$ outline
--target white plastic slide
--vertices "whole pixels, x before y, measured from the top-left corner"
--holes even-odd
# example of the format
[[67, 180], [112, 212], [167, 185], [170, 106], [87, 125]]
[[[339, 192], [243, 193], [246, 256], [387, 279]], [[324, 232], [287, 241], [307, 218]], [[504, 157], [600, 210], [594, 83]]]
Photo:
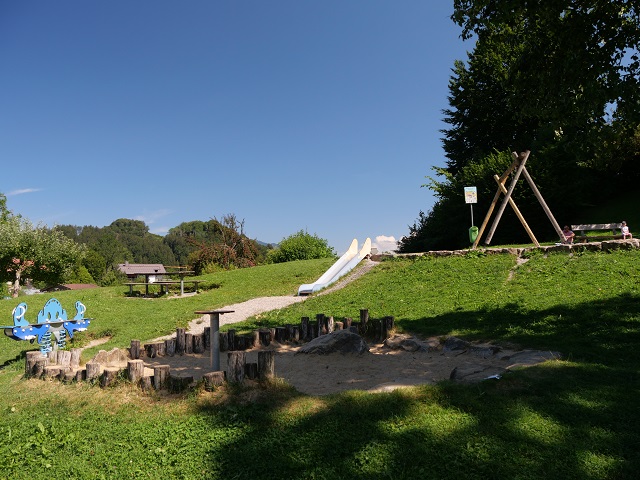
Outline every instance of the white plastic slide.
[[371, 239], [367, 238], [362, 248], [358, 252], [358, 243], [357, 238], [353, 240], [349, 248], [317, 281], [312, 284], [304, 284], [299, 287], [298, 295], [307, 295], [320, 290], [330, 285], [349, 272], [358, 265], [363, 258], [370, 254], [371, 250]]

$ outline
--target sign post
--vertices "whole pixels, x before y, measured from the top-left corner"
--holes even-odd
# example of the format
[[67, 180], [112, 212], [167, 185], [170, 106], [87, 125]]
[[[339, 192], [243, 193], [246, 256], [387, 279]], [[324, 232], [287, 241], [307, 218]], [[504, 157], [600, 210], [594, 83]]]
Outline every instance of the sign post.
[[469, 238], [471, 243], [475, 242], [478, 234], [478, 227], [474, 226], [473, 211], [473, 204], [477, 202], [477, 189], [474, 185], [473, 187], [464, 187], [465, 203], [470, 204], [471, 212], [471, 226], [469, 230]]

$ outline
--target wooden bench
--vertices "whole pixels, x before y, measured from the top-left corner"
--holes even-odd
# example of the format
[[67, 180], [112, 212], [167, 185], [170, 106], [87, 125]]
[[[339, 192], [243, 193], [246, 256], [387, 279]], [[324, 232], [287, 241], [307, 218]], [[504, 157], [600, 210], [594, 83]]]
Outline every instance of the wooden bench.
[[[623, 237], [621, 233], [622, 223], [608, 223], [606, 224], [590, 224], [572, 225], [572, 230], [575, 234], [574, 243], [579, 242], [586, 243], [589, 241], [597, 241], [617, 239], [622, 239]], [[587, 236], [586, 233], [591, 231], [610, 231], [611, 233], [607, 235]]]

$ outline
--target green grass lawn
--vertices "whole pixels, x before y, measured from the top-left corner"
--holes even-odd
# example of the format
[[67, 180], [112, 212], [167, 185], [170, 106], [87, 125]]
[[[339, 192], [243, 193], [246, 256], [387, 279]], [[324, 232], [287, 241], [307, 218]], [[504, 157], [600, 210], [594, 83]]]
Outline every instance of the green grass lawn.
[[[563, 352], [563, 359], [511, 373], [498, 380], [467, 386], [447, 382], [376, 395], [354, 391], [323, 397], [305, 397], [280, 382], [256, 391], [237, 387], [177, 396], [143, 394], [125, 382], [111, 389], [22, 379], [24, 360], [10, 361], [30, 345], [1, 338], [0, 351], [5, 366], [0, 373], [0, 478], [231, 478], [352, 479], [495, 478], [636, 479], [640, 465], [640, 353], [640, 251], [605, 253], [534, 255], [520, 266], [512, 256], [421, 258], [386, 261], [350, 285], [330, 294], [313, 296], [302, 303], [243, 322], [237, 329], [298, 322], [301, 316], [328, 315], [357, 318], [361, 308], [367, 308], [372, 318], [393, 315], [400, 330], [420, 335], [456, 334], [467, 338]], [[67, 309], [79, 298], [87, 305], [94, 336], [111, 333], [110, 346], [127, 347], [131, 338], [148, 339], [185, 325], [199, 309], [218, 307], [259, 296], [293, 294], [299, 284], [315, 280], [331, 262], [309, 261], [225, 272], [202, 278], [216, 287], [198, 296], [175, 300], [125, 298], [126, 287], [56, 294]], [[8, 321], [16, 301], [0, 301], [0, 314]], [[28, 299], [33, 317], [41, 306], [35, 297]]]

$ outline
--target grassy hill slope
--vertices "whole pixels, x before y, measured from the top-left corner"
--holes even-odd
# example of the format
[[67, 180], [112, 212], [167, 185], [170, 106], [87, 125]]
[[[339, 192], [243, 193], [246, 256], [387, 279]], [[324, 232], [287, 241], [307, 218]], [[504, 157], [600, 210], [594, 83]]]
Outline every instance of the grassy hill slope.
[[[640, 271], [640, 251], [601, 254], [533, 256], [521, 266], [511, 256], [430, 258], [387, 261], [343, 289], [330, 294], [311, 297], [301, 304], [246, 321], [244, 327], [298, 322], [301, 316], [326, 315], [358, 317], [359, 308], [368, 308], [372, 317], [393, 315], [402, 330], [423, 335], [453, 334], [563, 352], [563, 359], [505, 375], [501, 380], [466, 386], [448, 382], [381, 394], [351, 392], [319, 398], [303, 396], [280, 384], [258, 391], [230, 388], [178, 397], [142, 394], [125, 383], [113, 389], [22, 380], [23, 361], [13, 362], [0, 371], [0, 478], [268, 478], [380, 479], [385, 478], [516, 478], [635, 479], [640, 465], [640, 409], [636, 406], [640, 385]], [[96, 320], [96, 332], [104, 321], [114, 335], [112, 345], [127, 346], [129, 340], [170, 330], [189, 319], [190, 310], [219, 306], [246, 298], [292, 291], [291, 286], [314, 280], [326, 265], [297, 263], [221, 273], [214, 280], [222, 286], [194, 299], [164, 300], [121, 299], [123, 290], [97, 289], [86, 302]], [[14, 302], [0, 302], [1, 313], [7, 319]], [[0, 344], [5, 351], [11, 341], [5, 338]], [[75, 295], [61, 299], [66, 306]]]

